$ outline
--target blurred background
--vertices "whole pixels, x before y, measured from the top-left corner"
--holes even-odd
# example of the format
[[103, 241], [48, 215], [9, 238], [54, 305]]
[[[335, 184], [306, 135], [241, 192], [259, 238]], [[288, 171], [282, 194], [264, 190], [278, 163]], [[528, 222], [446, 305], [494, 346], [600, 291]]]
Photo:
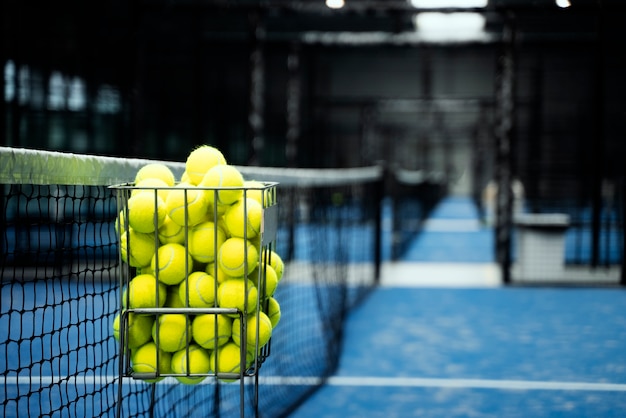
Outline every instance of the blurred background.
[[[623, 250], [611, 238], [623, 217], [624, 162], [626, 129], [625, 104], [626, 37], [623, 32], [625, 6], [618, 0], [492, 0], [470, 1], [370, 0], [110, 1], [97, 7], [77, 1], [49, 2], [3, 1], [1, 61], [4, 69], [1, 131], [4, 146], [181, 161], [195, 145], [210, 144], [222, 149], [231, 164], [288, 167], [342, 168], [381, 165], [397, 177], [436, 184], [435, 200], [450, 192], [472, 197], [483, 219], [496, 225], [497, 259], [506, 266], [509, 262], [510, 229], [522, 195], [525, 211], [567, 213], [570, 224], [583, 223], [589, 230], [584, 239], [588, 252], [580, 261], [597, 265], [623, 259]], [[388, 183], [387, 193], [399, 192]]]

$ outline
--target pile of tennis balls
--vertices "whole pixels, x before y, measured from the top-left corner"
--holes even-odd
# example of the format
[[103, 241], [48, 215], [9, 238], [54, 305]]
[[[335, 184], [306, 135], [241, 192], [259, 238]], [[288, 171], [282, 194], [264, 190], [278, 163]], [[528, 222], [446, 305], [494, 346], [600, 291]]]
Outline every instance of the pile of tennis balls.
[[[241, 345], [244, 338], [247, 349], [246, 368], [254, 362], [256, 347], [260, 351], [268, 342], [281, 317], [280, 306], [274, 295], [284, 271], [283, 261], [275, 251], [267, 248], [261, 252], [261, 225], [264, 207], [270, 206], [272, 198], [262, 183], [245, 179], [235, 167], [227, 163], [222, 153], [215, 147], [204, 145], [193, 150], [186, 160], [184, 173], [178, 183], [168, 166], [158, 163], [150, 163], [138, 170], [125, 210], [120, 211], [117, 222], [122, 260], [131, 267], [134, 275], [123, 291], [123, 308], [148, 308], [146, 313], [126, 311], [127, 336], [124, 347], [129, 348], [132, 368], [135, 373], [174, 375], [181, 383], [194, 384], [219, 373], [240, 373]], [[240, 336], [241, 322], [239, 314], [201, 311], [196, 314], [183, 313], [175, 308], [211, 308], [215, 307], [237, 309], [246, 315], [246, 336]], [[114, 318], [113, 329], [116, 339], [120, 338], [121, 313]], [[150, 313], [149, 308], [173, 308], [171, 313]], [[162, 376], [155, 379], [144, 379], [150, 382], [161, 380]]]

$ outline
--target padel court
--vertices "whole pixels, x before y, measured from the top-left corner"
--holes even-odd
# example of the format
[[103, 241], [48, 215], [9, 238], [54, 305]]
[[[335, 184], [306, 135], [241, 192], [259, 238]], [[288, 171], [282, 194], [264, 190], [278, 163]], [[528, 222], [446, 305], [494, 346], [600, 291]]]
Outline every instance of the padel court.
[[[626, 294], [621, 288], [554, 286], [525, 286], [503, 287], [490, 278], [491, 237], [482, 227], [469, 234], [465, 227], [454, 239], [455, 250], [442, 257], [442, 243], [454, 231], [425, 228], [415, 245], [423, 250], [419, 254], [433, 254], [432, 262], [424, 258], [401, 260], [414, 267], [401, 270], [402, 278], [383, 276], [382, 286], [374, 291], [347, 317], [344, 346], [336, 374], [291, 416], [300, 417], [619, 417], [626, 413], [626, 315], [623, 310]], [[442, 221], [455, 219], [476, 220], [469, 200], [453, 198], [443, 201], [434, 214]], [[442, 268], [438, 262], [449, 262]]]
[[[437, 205], [422, 232], [409, 246], [404, 260], [384, 260], [380, 285], [370, 291], [346, 317], [336, 372], [326, 377], [314, 370], [302, 374], [296, 366], [303, 349], [293, 334], [278, 330], [273, 337], [274, 352], [262, 369], [260, 380], [260, 397], [293, 392], [310, 393], [290, 416], [297, 417], [471, 417], [517, 416], [618, 417], [626, 413], [626, 312], [626, 295], [620, 286], [501, 286], [492, 256], [493, 231], [479, 222], [472, 202], [464, 197], [448, 197]], [[111, 337], [110, 319], [100, 313], [116, 305], [115, 281], [102, 280], [89, 284], [71, 280], [56, 283], [40, 280], [17, 287], [2, 287], [2, 329], [8, 330], [9, 341], [31, 341], [27, 344], [7, 343], [3, 353], [9, 365], [32, 365], [25, 375], [6, 375], [3, 382], [7, 399], [16, 399], [28, 391], [32, 411], [41, 411], [41, 404], [64, 413], [66, 399], [77, 398], [71, 412], [77, 416], [112, 415], [112, 411], [96, 410], [87, 400], [95, 395], [114, 399], [117, 393], [116, 341]], [[215, 405], [202, 400], [211, 385], [200, 385], [191, 392], [171, 379], [154, 385], [156, 392], [173, 393], [194, 405], [179, 406], [189, 416], [212, 416]], [[313, 281], [301, 280], [281, 287], [285, 301], [297, 294], [298, 304], [286, 304], [283, 309], [285, 319], [301, 317], [301, 312], [320, 312]], [[220, 408], [224, 417], [238, 415], [238, 384], [221, 385]], [[328, 350], [326, 329], [306, 328], [304, 337], [313, 359]], [[141, 414], [141, 395], [125, 389], [127, 412]], [[19, 411], [6, 404], [5, 417], [20, 417], [30, 404], [20, 404]], [[21, 315], [21, 327], [11, 326], [11, 317], [27, 310], [33, 313]], [[178, 411], [178, 405], [159, 405], [170, 414]], [[441, 246], [453, 238], [454, 251], [447, 251]]]

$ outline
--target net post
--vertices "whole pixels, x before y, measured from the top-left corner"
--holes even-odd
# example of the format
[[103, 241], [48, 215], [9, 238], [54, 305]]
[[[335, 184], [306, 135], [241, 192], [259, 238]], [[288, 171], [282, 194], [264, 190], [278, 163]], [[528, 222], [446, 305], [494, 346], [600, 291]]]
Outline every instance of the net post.
[[375, 189], [375, 212], [374, 219], [375, 223], [374, 240], [374, 279], [377, 286], [380, 282], [381, 276], [382, 254], [382, 237], [383, 213], [382, 208], [384, 197], [384, 185], [387, 174], [387, 169], [385, 164], [381, 164], [382, 174], [380, 178], [376, 180], [374, 185]]

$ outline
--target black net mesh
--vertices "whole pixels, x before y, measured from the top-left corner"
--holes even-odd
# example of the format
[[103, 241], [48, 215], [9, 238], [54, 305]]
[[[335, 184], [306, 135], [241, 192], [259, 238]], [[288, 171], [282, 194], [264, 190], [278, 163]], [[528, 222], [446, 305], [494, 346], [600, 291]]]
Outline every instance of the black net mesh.
[[184, 385], [171, 378], [152, 384], [130, 378], [120, 378], [118, 341], [114, 338], [112, 323], [120, 308], [118, 245], [115, 224], [118, 211], [114, 190], [105, 186], [6, 184], [2, 186], [2, 236], [0, 325], [7, 335], [0, 342], [0, 372], [2, 376], [0, 415], [8, 417], [27, 416], [73, 417], [78, 416], [236, 416], [240, 413], [270, 417], [285, 416], [334, 371], [341, 348], [343, 317], [376, 283], [379, 219], [379, 177], [370, 175], [338, 183], [334, 172], [329, 183], [294, 180], [278, 186], [279, 222], [275, 249], [285, 263], [285, 275], [276, 294], [282, 313], [280, 324], [273, 334], [269, 356], [259, 373], [257, 382], [247, 378], [242, 394], [239, 384], [208, 379], [197, 385]]

